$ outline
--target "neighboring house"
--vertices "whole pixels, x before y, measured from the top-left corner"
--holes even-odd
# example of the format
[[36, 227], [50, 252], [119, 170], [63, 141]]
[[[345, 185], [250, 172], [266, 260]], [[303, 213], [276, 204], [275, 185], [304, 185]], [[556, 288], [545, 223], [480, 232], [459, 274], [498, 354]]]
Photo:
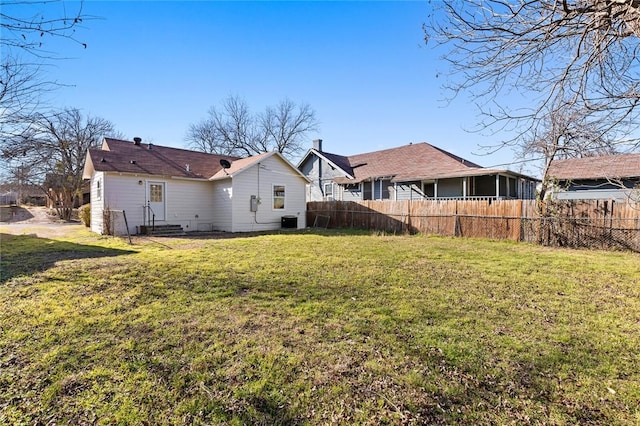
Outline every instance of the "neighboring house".
[[[47, 174], [43, 186], [47, 189], [46, 206], [51, 209], [62, 206], [64, 197], [62, 189], [64, 176], [56, 174]], [[90, 183], [86, 181], [81, 184], [81, 194], [73, 194], [72, 207], [77, 208], [90, 202]]]
[[556, 188], [553, 192], [553, 196], [558, 199], [612, 199], [618, 201], [623, 201], [633, 197], [637, 198], [640, 191], [640, 153], [636, 154], [627, 154], [590, 157], [552, 161], [548, 171], [548, 176], [555, 181]]
[[35, 185], [25, 184], [0, 184], [0, 205], [17, 204], [24, 204], [36, 206], [43, 206], [46, 204], [47, 198], [41, 187]]
[[[101, 149], [90, 149], [85, 160], [84, 177], [91, 181], [91, 230], [102, 234], [106, 233], [105, 212], [125, 212], [130, 233], [136, 233], [151, 225], [180, 225], [184, 231], [212, 231], [242, 232], [279, 229], [286, 222], [286, 227], [305, 228], [305, 188], [308, 181], [296, 168], [276, 151], [242, 159], [142, 143], [138, 137], [132, 142], [105, 138]], [[118, 221], [115, 233], [120, 235], [126, 232], [123, 221]]]
[[507, 170], [487, 169], [427, 143], [410, 144], [396, 148], [349, 156], [327, 153], [322, 150], [322, 140], [315, 140], [313, 148], [309, 150], [299, 163], [298, 168], [311, 182], [307, 189], [307, 201], [339, 200], [344, 201], [373, 200], [476, 199], [534, 199], [537, 179]]

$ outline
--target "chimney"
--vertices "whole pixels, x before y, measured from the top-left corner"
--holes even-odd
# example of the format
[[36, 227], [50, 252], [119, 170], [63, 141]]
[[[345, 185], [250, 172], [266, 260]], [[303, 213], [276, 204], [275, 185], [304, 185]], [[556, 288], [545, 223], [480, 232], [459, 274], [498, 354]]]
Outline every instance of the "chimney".
[[140, 137], [135, 137], [133, 138], [134, 144], [134, 145], [138, 145], [139, 146], [142, 140]]
[[318, 151], [321, 152], [322, 152], [322, 139], [316, 139], [314, 140], [313, 141], [313, 148]]

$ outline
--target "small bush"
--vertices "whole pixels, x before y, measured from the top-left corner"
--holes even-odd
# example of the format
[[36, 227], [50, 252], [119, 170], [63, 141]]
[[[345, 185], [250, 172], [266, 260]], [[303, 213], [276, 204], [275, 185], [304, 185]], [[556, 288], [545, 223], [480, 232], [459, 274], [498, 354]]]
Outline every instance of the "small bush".
[[91, 208], [90, 204], [85, 204], [79, 208], [78, 214], [79, 218], [83, 224], [87, 227], [90, 227], [91, 223]]

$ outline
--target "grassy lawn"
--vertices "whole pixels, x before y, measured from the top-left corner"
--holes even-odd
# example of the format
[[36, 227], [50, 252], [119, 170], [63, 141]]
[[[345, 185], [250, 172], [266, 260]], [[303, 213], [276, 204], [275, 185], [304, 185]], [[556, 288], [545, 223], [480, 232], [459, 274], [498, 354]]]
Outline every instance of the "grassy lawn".
[[0, 285], [0, 424], [371, 424], [640, 424], [640, 256], [636, 254], [563, 250], [506, 242], [413, 236], [392, 236], [337, 232], [273, 234], [229, 239], [164, 239], [161, 244], [143, 239], [128, 246], [123, 240], [79, 232], [51, 239], [1, 234], [2, 270]]

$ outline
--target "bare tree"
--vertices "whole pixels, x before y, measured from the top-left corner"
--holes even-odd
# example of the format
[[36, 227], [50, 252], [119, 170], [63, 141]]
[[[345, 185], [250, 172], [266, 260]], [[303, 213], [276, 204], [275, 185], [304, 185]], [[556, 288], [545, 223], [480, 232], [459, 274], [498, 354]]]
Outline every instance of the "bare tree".
[[[8, 166], [13, 170], [20, 171], [22, 180], [39, 186], [50, 196], [55, 197], [57, 214], [62, 220], [70, 220], [75, 199], [82, 193], [82, 175], [87, 149], [98, 146], [103, 136], [108, 136], [114, 134], [114, 125], [104, 118], [85, 116], [77, 109], [68, 108], [51, 114], [34, 114], [30, 126], [21, 133], [8, 140], [3, 141], [2, 156]], [[24, 177], [26, 169], [30, 173]]]
[[315, 111], [307, 104], [302, 104], [298, 106], [289, 99], [284, 99], [278, 103], [275, 107], [267, 107], [266, 111], [260, 118], [261, 127], [264, 133], [267, 145], [261, 148], [262, 152], [268, 151], [269, 149], [278, 151], [286, 155], [295, 156], [304, 150], [304, 138], [307, 134], [318, 130], [318, 123], [315, 116]]
[[594, 122], [588, 111], [570, 109], [563, 105], [560, 108], [549, 112], [541, 121], [539, 125], [534, 127], [521, 137], [520, 152], [521, 157], [526, 158], [539, 159], [543, 161], [542, 182], [539, 194], [539, 200], [544, 200], [548, 191], [555, 183], [548, 177], [548, 172], [553, 162], [557, 160], [590, 156], [610, 155], [617, 152], [617, 134], [615, 130], [610, 129], [610, 123], [606, 123], [606, 117]]
[[64, 38], [86, 48], [87, 45], [76, 38], [76, 30], [87, 17], [83, 12], [83, 1], [76, 3], [72, 6], [66, 2], [58, 0], [0, 0], [0, 29], [2, 33], [0, 44], [3, 50], [22, 51], [40, 57], [50, 58], [54, 56], [53, 52], [47, 50], [46, 45], [47, 39], [54, 38]]
[[[640, 94], [638, 43], [640, 32], [640, 0], [437, 0], [432, 3], [432, 20], [424, 25], [425, 37], [449, 48], [445, 58], [453, 72], [446, 86], [454, 97], [462, 92], [470, 93], [484, 118], [476, 130], [511, 130], [516, 136], [490, 148], [500, 148], [507, 145], [527, 147], [522, 135], [529, 133], [542, 136], [551, 123], [561, 117], [571, 117], [579, 110], [581, 122], [591, 128], [598, 125], [598, 133], [612, 132], [622, 139], [615, 143], [618, 150], [639, 148], [638, 140], [631, 137], [637, 128]], [[521, 99], [521, 105], [514, 104], [513, 99]], [[579, 139], [569, 138], [567, 142], [574, 143]]]
[[274, 107], [267, 107], [263, 113], [259, 114], [252, 113], [245, 100], [237, 96], [229, 96], [223, 100], [220, 108], [213, 107], [209, 110], [208, 117], [196, 124], [191, 125], [187, 133], [186, 140], [192, 148], [206, 152], [226, 155], [247, 156], [272, 151], [277, 151], [286, 155], [296, 155], [302, 151], [302, 141], [309, 132], [317, 130], [318, 124], [315, 115], [315, 111], [307, 104], [298, 105], [289, 99], [285, 99]]
[[186, 139], [194, 149], [206, 152], [226, 155], [241, 156], [252, 155], [261, 144], [256, 118], [251, 112], [245, 100], [237, 96], [229, 96], [223, 100], [220, 108], [211, 107], [208, 113], [208, 117], [196, 124], [190, 126]]
[[0, 48], [2, 52], [2, 59], [0, 65], [0, 138], [9, 138], [24, 131], [24, 127], [30, 120], [29, 116], [42, 107], [44, 95], [60, 86], [57, 82], [48, 80], [41, 71], [48, 61], [62, 58], [49, 49], [47, 42], [55, 38], [67, 40], [85, 48], [87, 44], [78, 40], [76, 31], [85, 19], [91, 19], [83, 14], [83, 2], [72, 4], [56, 0], [0, 0]]

